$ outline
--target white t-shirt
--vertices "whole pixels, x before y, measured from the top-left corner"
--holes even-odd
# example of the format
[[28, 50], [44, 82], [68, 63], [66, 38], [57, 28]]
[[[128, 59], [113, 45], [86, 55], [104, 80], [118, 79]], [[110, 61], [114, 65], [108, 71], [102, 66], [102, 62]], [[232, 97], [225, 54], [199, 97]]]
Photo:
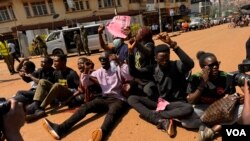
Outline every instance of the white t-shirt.
[[10, 50], [10, 54], [12, 54], [16, 52], [15, 49], [15, 44], [11, 43], [8, 43], [8, 46]]

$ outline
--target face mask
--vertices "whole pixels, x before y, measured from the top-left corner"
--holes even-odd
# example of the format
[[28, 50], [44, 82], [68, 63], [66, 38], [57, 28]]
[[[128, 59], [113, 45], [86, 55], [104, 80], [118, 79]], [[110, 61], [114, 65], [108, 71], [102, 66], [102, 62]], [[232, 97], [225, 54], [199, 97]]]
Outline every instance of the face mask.
[[112, 72], [116, 72], [117, 70], [117, 63], [114, 61], [110, 61], [110, 67]]
[[114, 47], [117, 48], [121, 46], [122, 42], [122, 40], [118, 38], [116, 39], [114, 39], [113, 42]]

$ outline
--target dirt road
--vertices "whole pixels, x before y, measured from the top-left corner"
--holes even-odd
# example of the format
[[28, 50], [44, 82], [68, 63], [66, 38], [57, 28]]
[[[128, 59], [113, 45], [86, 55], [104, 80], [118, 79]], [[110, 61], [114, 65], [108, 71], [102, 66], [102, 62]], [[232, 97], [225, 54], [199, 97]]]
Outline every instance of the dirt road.
[[[173, 40], [177, 41], [181, 48], [189, 54], [195, 60], [195, 66], [192, 72], [196, 72], [200, 69], [196, 58], [197, 51], [201, 50], [215, 53], [218, 58], [221, 62], [221, 69], [227, 71], [232, 71], [237, 70], [237, 66], [245, 57], [245, 43], [250, 34], [250, 27], [229, 29], [227, 25], [222, 25], [214, 27], [205, 30], [188, 32], [172, 38]], [[138, 113], [131, 109], [126, 116], [122, 119], [120, 124], [117, 126], [108, 140], [111, 141], [161, 141], [165, 140], [188, 141], [197, 140], [197, 130], [193, 131], [189, 131], [177, 125], [177, 137], [171, 138], [165, 133], [160, 131], [154, 126], [139, 118]], [[17, 90], [25, 90], [30, 88], [30, 85], [23, 82], [17, 74], [13, 75], [9, 75], [6, 65], [0, 60], [0, 84], [1, 92], [0, 96], [9, 98], [16, 93]], [[90, 136], [92, 131], [100, 126], [104, 119], [104, 116], [91, 118], [94, 114], [90, 114], [74, 128], [72, 132], [62, 139], [64, 141], [87, 141]], [[42, 119], [33, 123], [27, 124], [21, 129], [21, 132], [25, 141], [52, 141], [54, 140], [45, 130], [42, 126]], [[49, 119], [54, 122], [59, 123], [63, 121], [72, 114], [72, 111], [64, 110], [57, 113], [47, 115]], [[77, 70], [76, 63], [78, 57], [69, 57], [67, 65]], [[98, 59], [99, 54], [94, 54], [88, 58], [92, 58], [96, 63], [96, 69], [100, 66]], [[39, 57], [33, 57], [31, 60], [35, 62], [38, 68], [39, 66]], [[172, 51], [171, 58], [174, 59], [178, 59]], [[221, 141], [220, 136], [216, 140]], [[159, 40], [156, 44], [160, 44]], [[96, 120], [90, 123], [94, 119]]]

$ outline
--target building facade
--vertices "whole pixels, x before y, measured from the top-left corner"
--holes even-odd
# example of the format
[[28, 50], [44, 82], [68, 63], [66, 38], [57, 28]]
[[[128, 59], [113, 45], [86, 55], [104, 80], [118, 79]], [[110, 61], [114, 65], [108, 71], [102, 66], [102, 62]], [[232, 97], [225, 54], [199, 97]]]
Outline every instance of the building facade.
[[166, 21], [166, 19], [170, 17], [170, 9], [174, 10], [174, 16], [182, 15], [186, 15], [190, 10], [190, 0], [0, 0], [0, 34], [4, 34], [7, 39], [14, 38], [18, 39], [20, 41], [19, 37], [23, 37], [27, 36], [28, 47], [32, 41], [35, 35], [40, 34], [48, 34], [51, 30], [55, 30], [64, 27], [70, 27], [74, 26], [95, 23], [103, 23], [108, 20], [112, 19], [115, 14], [122, 15], [131, 15], [133, 23], [138, 23], [141, 25], [150, 25], [156, 21], [158, 25], [162, 21]]

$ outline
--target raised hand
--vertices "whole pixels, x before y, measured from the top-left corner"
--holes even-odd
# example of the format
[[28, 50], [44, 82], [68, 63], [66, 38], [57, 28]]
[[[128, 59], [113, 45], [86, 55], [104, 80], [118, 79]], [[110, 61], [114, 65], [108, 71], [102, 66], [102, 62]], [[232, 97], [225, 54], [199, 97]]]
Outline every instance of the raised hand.
[[128, 46], [128, 52], [131, 53], [132, 53], [135, 47], [137, 41], [133, 38], [132, 37], [128, 43], [127, 42]]
[[98, 33], [102, 34], [105, 28], [105, 26], [103, 24], [99, 26], [98, 29]]
[[210, 68], [207, 66], [205, 66], [202, 70], [201, 75], [205, 83], [209, 80], [209, 78]]

